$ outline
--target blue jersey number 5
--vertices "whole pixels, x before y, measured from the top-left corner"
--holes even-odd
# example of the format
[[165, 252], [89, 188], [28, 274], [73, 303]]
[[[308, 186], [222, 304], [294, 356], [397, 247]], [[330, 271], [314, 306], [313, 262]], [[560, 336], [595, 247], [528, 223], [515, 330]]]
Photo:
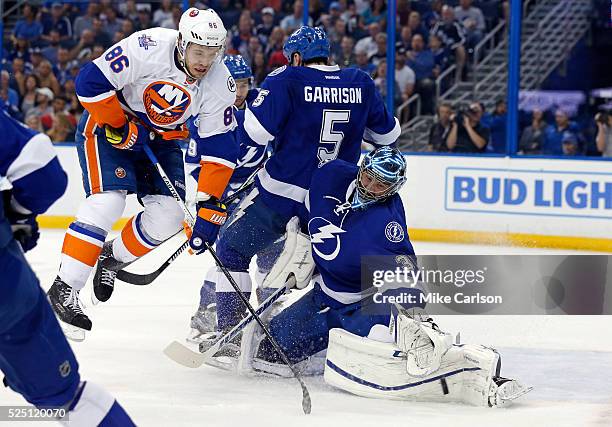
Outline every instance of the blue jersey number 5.
[[344, 135], [343, 131], [336, 131], [333, 129], [335, 123], [348, 123], [350, 118], [350, 110], [331, 110], [325, 109], [323, 111], [322, 124], [320, 136], [320, 146], [317, 153], [319, 161], [318, 167], [321, 167], [328, 162], [337, 158]]

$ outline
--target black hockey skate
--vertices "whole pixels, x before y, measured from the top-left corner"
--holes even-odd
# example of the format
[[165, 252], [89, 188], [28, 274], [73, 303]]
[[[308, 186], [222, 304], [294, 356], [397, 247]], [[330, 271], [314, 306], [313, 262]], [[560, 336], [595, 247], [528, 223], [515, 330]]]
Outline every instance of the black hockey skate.
[[114, 290], [114, 284], [118, 271], [124, 268], [132, 262], [120, 262], [113, 257], [112, 240], [104, 243], [103, 247], [98, 259], [93, 281], [93, 288], [92, 301], [94, 305], [100, 302], [105, 302], [109, 300]]
[[48, 292], [48, 299], [55, 313], [58, 318], [67, 337], [76, 341], [82, 341], [85, 337], [85, 331], [90, 331], [92, 327], [92, 322], [84, 313], [81, 307], [79, 299], [79, 290], [74, 289], [63, 281], [62, 281], [58, 275]]

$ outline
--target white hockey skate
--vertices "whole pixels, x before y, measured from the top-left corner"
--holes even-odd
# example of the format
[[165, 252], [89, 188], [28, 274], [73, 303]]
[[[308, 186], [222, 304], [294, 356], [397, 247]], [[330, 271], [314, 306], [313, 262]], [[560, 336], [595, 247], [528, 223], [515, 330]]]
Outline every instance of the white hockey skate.
[[516, 380], [500, 377], [494, 377], [490, 390], [489, 403], [490, 407], [504, 407], [510, 405], [512, 401], [517, 399], [522, 396], [531, 391], [533, 387], [524, 386]]

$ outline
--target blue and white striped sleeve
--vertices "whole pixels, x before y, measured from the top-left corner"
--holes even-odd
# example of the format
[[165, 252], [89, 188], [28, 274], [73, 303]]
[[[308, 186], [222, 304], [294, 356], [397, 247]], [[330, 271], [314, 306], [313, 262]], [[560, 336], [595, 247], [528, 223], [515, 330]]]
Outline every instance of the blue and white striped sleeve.
[[22, 209], [21, 210], [37, 214], [44, 212], [58, 199], [63, 195], [67, 185], [67, 176], [60, 164], [50, 139], [46, 135], [34, 132], [10, 117], [5, 113], [0, 113], [0, 133], [3, 137], [3, 148], [0, 152], [0, 175], [7, 178], [13, 187], [12, 194], [14, 199]]
[[376, 89], [372, 81], [371, 87], [372, 89], [373, 102], [370, 103], [371, 107], [369, 112], [363, 139], [367, 142], [374, 144], [376, 146], [388, 146], [394, 144], [399, 137], [401, 132], [401, 128], [398, 120], [388, 111], [380, 94]]

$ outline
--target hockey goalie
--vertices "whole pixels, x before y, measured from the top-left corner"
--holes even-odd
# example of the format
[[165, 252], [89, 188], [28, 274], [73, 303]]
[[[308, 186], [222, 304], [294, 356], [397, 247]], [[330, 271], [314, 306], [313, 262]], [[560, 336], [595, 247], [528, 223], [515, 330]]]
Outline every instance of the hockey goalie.
[[[366, 155], [360, 167], [335, 159], [315, 172], [307, 198], [309, 237], [298, 232], [300, 228], [290, 223], [284, 251], [264, 283], [273, 287], [285, 283], [286, 278], [295, 276], [296, 287], [306, 286], [315, 266], [317, 272], [312, 278], [313, 287], [291, 304], [279, 304], [263, 315], [270, 333], [289, 360], [303, 373], [323, 373], [328, 384], [357, 395], [376, 398], [454, 402], [487, 407], [503, 406], [532, 390], [515, 380], [501, 377], [501, 356], [494, 349], [480, 345], [454, 344], [451, 334], [443, 332], [424, 311], [424, 303], [373, 307], [372, 289], [361, 289], [360, 259], [366, 255], [404, 256], [416, 264], [416, 257], [407, 233], [405, 214], [398, 192], [405, 180], [405, 160], [398, 150], [384, 146]], [[239, 356], [233, 366], [242, 374], [265, 373], [291, 377], [291, 371], [259, 326], [254, 321], [243, 331]], [[423, 291], [416, 287], [407, 290], [417, 294]]]

